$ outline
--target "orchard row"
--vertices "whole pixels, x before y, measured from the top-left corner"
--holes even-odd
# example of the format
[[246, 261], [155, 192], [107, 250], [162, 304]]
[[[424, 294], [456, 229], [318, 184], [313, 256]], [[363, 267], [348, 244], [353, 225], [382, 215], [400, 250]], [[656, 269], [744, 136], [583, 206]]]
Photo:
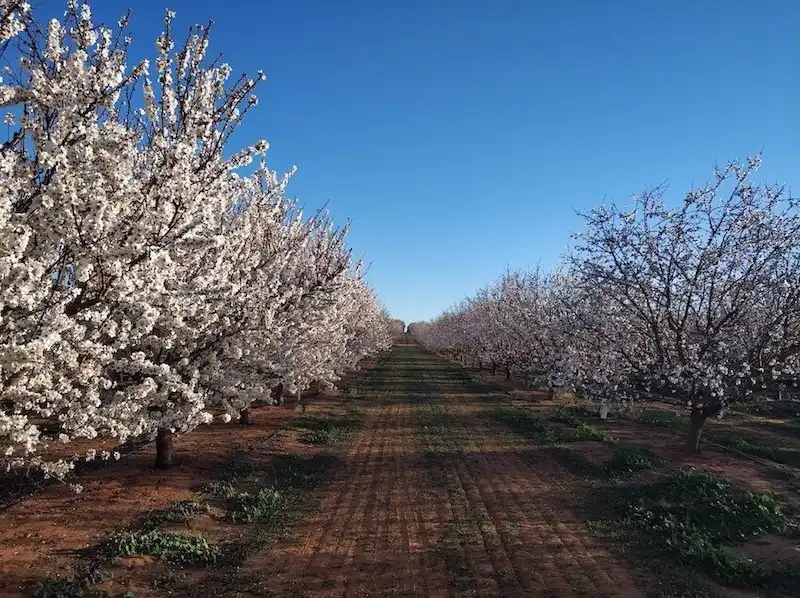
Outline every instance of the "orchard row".
[[101, 438], [159, 438], [159, 463], [168, 466], [171, 435], [188, 433], [203, 423], [238, 420], [254, 401], [302, 391], [312, 384], [329, 384], [363, 358], [390, 345], [393, 326], [346, 245], [347, 226], [338, 229], [324, 212], [307, 218], [284, 192], [291, 173], [281, 176], [265, 167], [266, 141], [236, 148], [231, 140], [257, 102], [254, 91], [263, 76], [235, 75], [233, 67], [208, 54], [209, 28], [197, 26], [179, 43], [173, 34], [172, 13], [167, 13], [153, 60], [130, 64], [127, 16], [113, 29], [95, 25], [88, 4], [70, 0], [63, 17], [40, 24], [27, 2], [0, 0], [0, 40], [6, 69], [0, 91], [8, 137], [0, 148], [0, 457], [9, 468], [32, 467], [63, 479], [77, 458], [96, 455], [95, 448], [71, 458], [48, 459], [49, 443]]
[[653, 188], [634, 198], [633, 206], [602, 205], [583, 216], [584, 227], [555, 271], [507, 272], [496, 281], [430, 323], [411, 324], [408, 329], [427, 347], [454, 357], [506, 369], [541, 387], [575, 392], [609, 406], [614, 402], [656, 397], [684, 404], [691, 416], [687, 447], [696, 451], [703, 422], [743, 400], [757, 400], [796, 385], [800, 371], [800, 215], [797, 201], [781, 188], [752, 182], [761, 160], [757, 157], [716, 169], [708, 184], [690, 191], [673, 206], [663, 200], [664, 188]]

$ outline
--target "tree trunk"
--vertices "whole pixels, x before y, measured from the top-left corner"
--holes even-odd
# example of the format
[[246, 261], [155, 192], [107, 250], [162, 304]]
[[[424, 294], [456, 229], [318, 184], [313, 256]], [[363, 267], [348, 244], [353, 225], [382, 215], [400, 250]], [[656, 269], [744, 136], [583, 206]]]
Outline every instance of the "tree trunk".
[[252, 423], [251, 418], [251, 410], [249, 407], [240, 411], [240, 416], [239, 423], [242, 425], [248, 425]]
[[492, 371], [492, 375], [496, 375], [497, 373], [497, 365], [496, 363], [492, 363], [491, 366]]
[[555, 391], [554, 387], [550, 387], [548, 390], [548, 399], [553, 399], [555, 394]]
[[272, 389], [271, 398], [276, 404], [280, 405], [284, 405], [284, 400], [283, 393], [284, 387], [282, 383], [276, 386]]
[[[706, 402], [705, 406], [701, 408], [693, 408], [690, 415], [690, 426], [685, 445], [687, 452], [692, 453], [697, 453], [699, 449], [699, 443], [703, 426], [708, 417], [714, 416], [720, 412], [722, 405], [718, 403]], [[709, 397], [704, 397], [707, 401]]]
[[511, 371], [509, 366], [506, 366], [506, 381], [510, 381], [511, 379]]
[[699, 443], [702, 429], [707, 417], [702, 409], [695, 409], [691, 412], [690, 419], [690, 428], [686, 439], [685, 446], [686, 451], [690, 453], [697, 453], [699, 449]]
[[161, 469], [167, 469], [171, 467], [173, 463], [173, 435], [171, 431], [164, 428], [158, 429], [156, 440], [156, 454], [155, 467]]

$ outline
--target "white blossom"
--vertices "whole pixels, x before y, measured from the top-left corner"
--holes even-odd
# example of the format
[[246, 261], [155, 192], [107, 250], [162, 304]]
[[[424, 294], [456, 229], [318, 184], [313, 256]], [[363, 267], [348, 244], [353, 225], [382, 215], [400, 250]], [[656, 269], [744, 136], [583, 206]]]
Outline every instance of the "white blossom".
[[[258, 399], [267, 399], [279, 383], [291, 391], [303, 391], [313, 382], [331, 383], [363, 357], [387, 347], [391, 340], [388, 318], [346, 247], [347, 228], [337, 230], [325, 214], [306, 219], [284, 192], [294, 170], [280, 176], [262, 164], [246, 175], [240, 169], [266, 153], [269, 144], [262, 142], [234, 151], [226, 144], [255, 103], [250, 100], [259, 78], [231, 79], [231, 67], [207, 62], [208, 30], [195, 28], [184, 46], [176, 49], [170, 30], [171, 11], [157, 43], [157, 59], [127, 66], [127, 43], [114, 46], [115, 34], [93, 25], [88, 4], [70, 2], [64, 18], [29, 31], [37, 59], [20, 62], [22, 83], [0, 86], [0, 103], [25, 116], [10, 125], [12, 141], [0, 148], [0, 382], [0, 445], [8, 467], [36, 467], [50, 477], [63, 478], [72, 470], [73, 458], [51, 462], [42, 456], [48, 442], [34, 422], [43, 418], [58, 424], [58, 439], [153, 438], [160, 429], [184, 435], [226, 411], [229, 420]], [[31, 16], [24, 4], [0, 0], [0, 37], [13, 40]], [[141, 93], [142, 111], [127, 114], [127, 92]], [[84, 454], [88, 461], [98, 456], [94, 447]], [[101, 458], [119, 457], [106, 451]]]

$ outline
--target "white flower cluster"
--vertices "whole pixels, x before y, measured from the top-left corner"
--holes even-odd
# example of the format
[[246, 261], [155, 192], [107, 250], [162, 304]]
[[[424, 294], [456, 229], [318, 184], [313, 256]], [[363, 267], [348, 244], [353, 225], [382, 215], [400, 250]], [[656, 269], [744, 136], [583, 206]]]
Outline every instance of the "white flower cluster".
[[707, 417], [722, 414], [732, 402], [776, 392], [779, 386], [796, 386], [800, 371], [800, 212], [797, 200], [787, 196], [782, 189], [749, 182], [760, 164], [760, 156], [716, 170], [709, 184], [689, 192], [679, 207], [669, 207], [662, 201], [663, 189], [656, 188], [634, 198], [632, 210], [606, 205], [585, 214], [586, 227], [565, 260], [564, 274], [510, 273], [433, 322], [409, 326], [423, 344], [442, 352], [504, 367], [548, 387], [566, 387], [598, 399], [628, 401], [656, 394], [686, 406], [699, 426]]
[[[298, 392], [314, 381], [330, 382], [364, 356], [386, 348], [392, 340], [389, 319], [345, 246], [347, 229], [335, 229], [326, 214], [307, 219], [283, 193], [292, 172], [279, 176], [265, 167], [266, 141], [232, 152], [228, 141], [255, 104], [253, 91], [261, 77], [231, 79], [232, 67], [206, 59], [209, 29], [195, 27], [184, 45], [176, 49], [168, 13], [153, 68], [147, 60], [129, 69], [127, 63], [128, 35], [93, 25], [88, 4], [70, 1], [64, 17], [45, 26], [25, 26], [30, 16], [26, 3], [0, 0], [0, 26], [6, 59], [19, 61], [19, 72], [0, 88], [0, 103], [18, 115], [0, 152], [0, 448], [8, 467], [34, 466], [60, 478], [72, 469], [74, 459], [48, 462], [43, 456], [42, 422], [58, 428], [55, 439], [154, 437], [159, 429], [183, 434], [223, 413], [222, 421], [234, 419], [256, 399], [268, 399], [277, 384]], [[116, 454], [91, 451], [84, 458], [117, 458]], [[257, 158], [261, 161], [250, 175], [238, 172]]]
[[31, 10], [30, 4], [24, 0], [0, 0], [0, 43], [4, 43], [18, 35], [24, 31], [26, 26], [26, 21], [30, 14]]

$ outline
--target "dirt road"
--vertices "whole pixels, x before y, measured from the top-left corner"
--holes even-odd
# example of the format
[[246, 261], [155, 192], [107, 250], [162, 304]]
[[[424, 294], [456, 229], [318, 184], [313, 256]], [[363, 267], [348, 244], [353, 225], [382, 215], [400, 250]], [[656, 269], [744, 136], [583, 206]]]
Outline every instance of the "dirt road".
[[411, 345], [400, 345], [358, 384], [351, 403], [362, 421], [330, 483], [319, 492], [315, 512], [294, 529], [294, 539], [251, 558], [243, 568], [255, 582], [247, 593], [302, 596], [635, 596], [642, 595], [625, 566], [590, 535], [579, 512], [581, 485], [544, 451], [494, 426], [484, 417], [487, 410], [510, 399], [492, 387], [475, 381], [462, 370]]

